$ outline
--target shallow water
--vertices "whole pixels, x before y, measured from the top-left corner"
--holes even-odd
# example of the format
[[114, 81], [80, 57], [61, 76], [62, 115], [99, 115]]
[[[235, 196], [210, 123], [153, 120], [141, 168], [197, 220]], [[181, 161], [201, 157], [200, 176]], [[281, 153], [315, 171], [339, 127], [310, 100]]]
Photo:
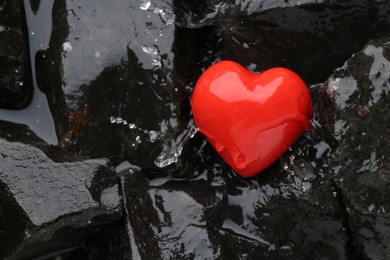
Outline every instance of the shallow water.
[[36, 79], [36, 54], [49, 48], [49, 42], [51, 30], [53, 0], [49, 0], [42, 3], [38, 10], [32, 10], [29, 1], [24, 1], [25, 10], [26, 14], [27, 26], [26, 30], [29, 34], [25, 36], [28, 40], [32, 77], [32, 82], [25, 82], [25, 84], [31, 84], [34, 88], [34, 92], [32, 100], [29, 106], [21, 110], [14, 110], [0, 109], [0, 119], [3, 120], [27, 125], [41, 138], [50, 144], [57, 144], [57, 134], [54, 125], [53, 116], [50, 110], [47, 98]]

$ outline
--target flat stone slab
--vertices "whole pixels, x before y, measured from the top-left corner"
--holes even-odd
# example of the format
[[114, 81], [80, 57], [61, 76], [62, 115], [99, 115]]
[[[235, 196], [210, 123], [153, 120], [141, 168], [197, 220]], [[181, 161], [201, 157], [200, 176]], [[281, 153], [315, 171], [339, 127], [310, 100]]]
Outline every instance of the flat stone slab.
[[[5, 218], [0, 223], [0, 257], [16, 255], [20, 257], [27, 257], [37, 256], [57, 250], [80, 245], [84, 238], [92, 234], [99, 226], [117, 221], [121, 215], [121, 206], [119, 189], [116, 179], [115, 173], [105, 166], [106, 160], [87, 160], [79, 162], [67, 162], [61, 163], [55, 162], [39, 149], [30, 145], [17, 142], [11, 142], [0, 138], [0, 193], [6, 195], [6, 199], [2, 199], [0, 209], [12, 208], [11, 212], [1, 211]], [[3, 230], [7, 230], [7, 225], [13, 224], [13, 219], [21, 219], [22, 225], [14, 227], [16, 232], [20, 236], [11, 241]]]

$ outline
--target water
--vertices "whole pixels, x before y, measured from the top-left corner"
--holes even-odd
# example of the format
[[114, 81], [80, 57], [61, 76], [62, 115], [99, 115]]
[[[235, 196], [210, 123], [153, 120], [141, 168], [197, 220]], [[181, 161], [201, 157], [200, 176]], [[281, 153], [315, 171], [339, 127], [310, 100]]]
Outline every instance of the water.
[[142, 46], [142, 50], [146, 53], [152, 57], [152, 62], [150, 63], [154, 66], [161, 67], [161, 57], [157, 46], [150, 47], [145, 45], [146, 46]]
[[182, 152], [184, 145], [192, 138], [193, 138], [198, 131], [198, 129], [194, 123], [192, 119], [188, 124], [187, 129], [180, 134], [170, 145], [171, 146], [164, 147], [163, 151], [160, 154], [154, 161], [155, 165], [160, 168], [162, 168], [177, 162]]
[[154, 132], [153, 130], [149, 132], [149, 137], [151, 142], [155, 142], [159, 136], [159, 135], [155, 130]]
[[164, 24], [168, 26], [174, 24], [175, 20], [175, 15], [173, 11], [167, 8], [160, 8], [158, 5], [147, 0], [142, 0], [141, 4], [140, 5], [140, 9], [144, 11], [150, 11], [154, 13], [159, 15]]
[[73, 47], [72, 47], [71, 43], [67, 42], [64, 42], [62, 45], [62, 49], [64, 52], [68, 52], [72, 51]]
[[140, 9], [143, 10], [149, 10], [147, 9], [151, 6], [151, 2], [146, 0], [143, 0], [140, 5]]
[[[155, 162], [156, 166], [162, 168], [177, 162], [182, 152], [184, 146], [198, 131], [197, 127], [194, 125], [193, 120], [190, 120], [186, 129], [178, 136], [176, 140], [169, 138], [164, 142], [171, 142], [170, 147], [166, 146], [159, 156], [156, 158]], [[123, 126], [127, 126], [131, 130], [136, 130], [140, 133], [147, 134], [149, 143], [153, 143], [160, 139], [164, 139], [164, 135], [168, 129], [164, 122], [164, 120], [160, 127], [160, 131], [144, 129], [135, 125], [134, 123], [130, 123], [126, 120], [121, 117], [110, 116], [109, 121], [111, 124]], [[143, 142], [141, 135], [136, 135], [134, 141], [134, 142], [129, 145], [134, 148], [137, 144], [142, 144]]]
[[[202, 15], [190, 17], [194, 25], [179, 24], [181, 29], [171, 25], [177, 23], [169, 7], [145, 1], [135, 4], [133, 9], [123, 8], [130, 3], [125, 1], [117, 10], [114, 5], [94, 4], [97, 8], [108, 9], [93, 16], [88, 2], [79, 1], [81, 7], [77, 16], [68, 18], [73, 30], [69, 40], [57, 42], [70, 44], [72, 49], [61, 47], [67, 57], [63, 59], [65, 72], [65, 90], [71, 109], [86, 101], [92, 112], [78, 143], [73, 147], [73, 153], [93, 157], [109, 157], [123, 162], [115, 168], [121, 177], [122, 190], [136, 191], [144, 197], [124, 195], [124, 203], [131, 204], [141, 201], [159, 218], [145, 227], [131, 226], [129, 218], [145, 218], [150, 216], [139, 216], [126, 209], [127, 219], [123, 230], [127, 231], [134, 258], [141, 258], [143, 248], [148, 248], [149, 241], [157, 240], [163, 254], [168, 257], [181, 250], [188, 255], [226, 259], [233, 255], [244, 258], [257, 258], [255, 252], [268, 259], [318, 258], [322, 253], [332, 259], [349, 259], [342, 254], [349, 248], [348, 239], [341, 201], [350, 202], [352, 197], [344, 196], [345, 191], [337, 192], [325, 181], [332, 176], [331, 171], [342, 174], [338, 185], [357, 198], [345, 214], [366, 217], [361, 223], [379, 219], [356, 211], [361, 208], [373, 214], [377, 211], [387, 215], [386, 194], [377, 192], [390, 179], [383, 155], [388, 154], [386, 132], [381, 132], [374, 139], [361, 142], [362, 138], [375, 135], [373, 125], [389, 125], [371, 116], [379, 111], [370, 107], [370, 115], [350, 122], [342, 117], [336, 121], [336, 139], [347, 143], [346, 137], [356, 137], [356, 141], [348, 141], [349, 146], [334, 155], [340, 159], [327, 168], [320, 162], [335, 149], [331, 141], [308, 139], [295, 145], [306, 148], [309, 152], [302, 154], [290, 150], [279, 162], [252, 178], [244, 180], [232, 172], [203, 138], [192, 138], [198, 131], [191, 120], [189, 125], [188, 99], [199, 73], [217, 60], [227, 57], [239, 61], [245, 66], [260, 71], [271, 66], [281, 65], [291, 67], [310, 82], [323, 82], [334, 68], [366, 41], [360, 31], [369, 31], [358, 15], [360, 10], [352, 7], [335, 13], [325, 12], [302, 8], [279, 8], [285, 1], [262, 1], [267, 4], [260, 8], [255, 1], [241, 1], [242, 13], [247, 14], [256, 10], [267, 11], [258, 16], [247, 16], [241, 20], [229, 14], [230, 6], [221, 1]], [[354, 112], [355, 99], [348, 103], [357, 86], [352, 77], [337, 80], [331, 85], [338, 94], [336, 104], [339, 110]], [[374, 88], [370, 105], [382, 99], [379, 92], [388, 72], [375, 79], [383, 59], [376, 59], [370, 75]], [[181, 179], [173, 178], [166, 169], [157, 169], [179, 161], [186, 166], [176, 168], [183, 173]], [[291, 22], [302, 14], [311, 22], [309, 28], [302, 33], [302, 26]], [[366, 55], [380, 58], [387, 53], [376, 46], [365, 50]], [[372, 140], [383, 143], [384, 148], [372, 156]], [[123, 180], [130, 176], [140, 177], [134, 186], [126, 186]], [[42, 119], [32, 116], [31, 120], [45, 131], [49, 131]], [[322, 139], [322, 125], [316, 122], [314, 132]], [[152, 231], [155, 236], [143, 237], [143, 230]], [[72, 87], [81, 87], [71, 99]], [[31, 28], [35, 34], [29, 37], [40, 35], [39, 28]], [[339, 91], [342, 85], [349, 85], [352, 89]], [[38, 41], [39, 48], [45, 49], [46, 43]], [[90, 34], [80, 29], [93, 28]], [[41, 23], [42, 29], [46, 31], [47, 23]], [[160, 173], [158, 178], [152, 175], [155, 170]], [[361, 129], [362, 122], [367, 122], [367, 127]], [[362, 148], [354, 147], [355, 142], [359, 142]], [[317, 37], [326, 31], [327, 37]], [[379, 161], [375, 166], [367, 161]], [[126, 30], [133, 22], [136, 27]], [[68, 1], [73, 10], [75, 2]], [[48, 4], [41, 1], [41, 9]], [[354, 168], [358, 174], [350, 176]], [[42, 108], [44, 103], [33, 103]], [[111, 35], [121, 35], [117, 40]], [[366, 192], [364, 200], [359, 196]], [[113, 34], [101, 33], [112, 30]], [[355, 156], [359, 159], [349, 163]], [[353, 129], [357, 134], [348, 134]], [[88, 52], [80, 53], [84, 47]], [[377, 168], [379, 172], [369, 172]]]
[[52, 17], [51, 17], [54, 0], [50, 0], [41, 2], [38, 10], [34, 13], [31, 8], [29, 0], [23, 0], [23, 6], [25, 11], [27, 23], [27, 29], [30, 33], [28, 35], [30, 58], [29, 56], [32, 76], [32, 84], [34, 88], [34, 92], [32, 101], [28, 107], [21, 110], [12, 110], [0, 109], [0, 120], [8, 121], [21, 124], [25, 124], [31, 128], [38, 136], [48, 143], [54, 145], [58, 144], [58, 140], [55, 128], [53, 117], [51, 113], [46, 95], [41, 91], [37, 82], [36, 73], [36, 56], [39, 51], [43, 51], [48, 48], [52, 29]]

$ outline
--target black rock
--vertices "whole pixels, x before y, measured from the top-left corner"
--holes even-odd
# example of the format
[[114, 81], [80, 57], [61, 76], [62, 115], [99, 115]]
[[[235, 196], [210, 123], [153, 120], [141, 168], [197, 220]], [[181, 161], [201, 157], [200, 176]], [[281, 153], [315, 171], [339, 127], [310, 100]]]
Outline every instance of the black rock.
[[[340, 193], [341, 199], [344, 205], [347, 218], [347, 226], [350, 232], [354, 250], [359, 255], [368, 259], [388, 259], [390, 255], [390, 250], [388, 246], [390, 242], [390, 204], [388, 199], [390, 195], [390, 179], [389, 171], [390, 163], [388, 159], [390, 134], [388, 126], [390, 122], [390, 83], [389, 79], [390, 69], [390, 40], [385, 39], [371, 41], [361, 51], [355, 54], [340, 68], [336, 70], [323, 86], [323, 103], [328, 102], [328, 107], [323, 106], [322, 115], [323, 123], [329, 136], [333, 136], [333, 140], [328, 139], [329, 143], [333, 143], [333, 150], [330, 154], [329, 166]], [[330, 99], [334, 104], [329, 103]]]
[[[378, 26], [377, 9], [367, 1], [322, 1], [245, 1], [238, 5], [225, 3], [221, 1], [206, 1], [198, 5], [197, 1], [174, 1], [169, 3], [162, 1], [133, 3], [129, 5], [126, 1], [121, 1], [116, 5], [101, 4], [92, 6], [86, 1], [77, 2], [55, 1], [53, 9], [53, 28], [48, 49], [37, 56], [37, 83], [47, 94], [59, 138], [68, 151], [94, 158], [122, 158], [148, 170], [158, 170], [152, 161], [164, 150], [177, 145], [177, 137], [181, 135], [191, 119], [189, 101], [194, 84], [204, 69], [220, 59], [232, 59], [257, 72], [275, 66], [285, 66], [299, 73], [308, 83], [321, 82], [354, 52], [360, 50], [368, 40], [376, 34]], [[200, 166], [198, 152], [204, 146], [203, 139], [198, 138], [186, 148], [195, 152], [185, 153], [176, 165], [162, 170], [188, 176], [187, 169]], [[86, 116], [80, 120], [68, 120], [72, 114], [86, 110]]]
[[[0, 258], [9, 257], [13, 259], [22, 259], [40, 256], [59, 250], [81, 245], [84, 239], [97, 231], [103, 225], [114, 223], [121, 217], [122, 210], [119, 189], [116, 179], [116, 174], [106, 166], [106, 160], [85, 160], [77, 162], [55, 162], [39, 149], [33, 146], [0, 138], [0, 191], [1, 195], [0, 212]], [[61, 151], [57, 151], [53, 156], [59, 160]], [[25, 131], [28, 135], [33, 136], [31, 132]], [[12, 133], [6, 136], [12, 138]]]
[[123, 228], [127, 228], [131, 254], [133, 258], [164, 259], [170, 258], [181, 259], [195, 258], [206, 259], [239, 259], [245, 257], [252, 260], [263, 256], [272, 259], [301, 259], [317, 257], [324, 257], [330, 259], [346, 259], [352, 255], [349, 238], [345, 228], [346, 222], [343, 205], [336, 194], [338, 190], [331, 178], [315, 171], [310, 164], [297, 161], [293, 169], [299, 176], [288, 176], [276, 165], [267, 170], [264, 175], [244, 180], [228, 174], [218, 175], [204, 173], [192, 179], [174, 179], [162, 176], [156, 178], [144, 173], [129, 165], [129, 171], [120, 171], [127, 217], [127, 225], [123, 222]]
[[380, 30], [382, 37], [390, 33], [387, 27], [382, 26], [376, 9], [371, 1], [357, 0], [347, 2], [338, 0], [326, 1], [250, 1], [236, 1], [229, 2], [217, 0], [207, 1], [177, 1], [176, 5], [177, 9], [178, 25], [183, 28], [192, 29], [207, 27], [214, 27], [219, 38], [219, 42], [211, 52], [218, 55], [218, 59], [231, 59], [255, 71], [263, 71], [271, 67], [280, 66], [286, 67], [295, 71], [309, 84], [323, 82], [332, 72], [334, 68], [339, 66], [355, 52], [359, 51], [370, 39], [377, 37], [377, 31]]
[[[49, 146], [25, 127], [0, 121], [0, 251], [14, 258], [31, 258], [45, 255], [95, 259], [190, 259], [194, 258], [227, 259], [365, 259], [385, 259], [389, 257], [389, 206], [386, 200], [389, 194], [388, 130], [389, 100], [388, 95], [389, 53], [387, 40], [375, 41], [356, 54], [322, 86], [311, 86], [315, 110], [314, 131], [306, 134], [276, 163], [254, 178], [242, 179], [221, 160], [200, 134], [187, 143], [177, 164], [163, 169], [157, 169], [153, 162], [161, 150], [176, 146], [191, 118], [189, 100], [195, 83], [201, 72], [219, 59], [232, 59], [255, 71], [261, 71], [272, 66], [286, 66], [297, 72], [310, 84], [322, 81], [371, 38], [389, 35], [387, 9], [381, 1], [356, 0], [352, 1], [327, 0], [323, 1], [243, 1], [232, 4], [220, 0], [200, 1], [118, 1], [114, 4], [100, 2], [56, 0], [46, 5], [46, 12], [52, 12], [52, 29], [48, 46], [39, 47], [41, 38], [35, 37], [34, 63], [38, 88], [46, 94], [60, 142], [60, 147]], [[108, 157], [120, 176], [120, 182], [106, 164], [102, 157]], [[29, 4], [34, 17], [44, 2], [34, 1]], [[30, 19], [36, 29], [46, 29], [38, 20]], [[76, 246], [72, 252], [52, 252]], [[125, 215], [120, 220], [122, 204]]]
[[6, 0], [0, 4], [0, 108], [6, 108], [11, 109], [22, 108], [26, 106], [30, 103], [32, 96], [32, 89], [29, 65], [28, 64], [28, 58], [27, 45], [23, 33], [22, 25], [24, 20], [22, 15], [20, 3], [19, 2]]
[[[189, 110], [185, 116], [185, 121], [177, 120], [180, 102], [186, 99], [176, 93], [172, 75], [174, 60], [173, 45], [175, 28], [173, 7], [164, 1], [157, 1], [148, 4], [136, 2], [120, 1], [115, 5], [104, 3], [92, 6], [88, 1], [55, 1], [53, 9], [53, 28], [48, 49], [38, 54], [37, 63], [37, 79], [39, 87], [49, 96], [48, 101], [52, 111], [59, 140], [68, 151], [94, 158], [109, 157], [125, 158], [142, 167], [155, 168], [153, 161], [161, 151], [164, 144], [174, 138], [188, 124]], [[71, 113], [86, 110], [84, 118], [79, 121], [70, 119]], [[157, 138], [152, 141], [149, 132], [156, 133]], [[74, 120], [81, 127], [73, 129]], [[69, 138], [69, 132], [76, 134]]]

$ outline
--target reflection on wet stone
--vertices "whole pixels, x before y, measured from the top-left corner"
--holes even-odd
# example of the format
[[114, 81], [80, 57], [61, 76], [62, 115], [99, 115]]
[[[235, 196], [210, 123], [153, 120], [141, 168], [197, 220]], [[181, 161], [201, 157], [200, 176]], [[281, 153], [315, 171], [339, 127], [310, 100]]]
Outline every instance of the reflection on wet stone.
[[28, 58], [26, 54], [26, 44], [22, 32], [22, 23], [23, 19], [21, 11], [20, 4], [14, 1], [5, 0], [0, 5], [0, 108], [7, 108], [9, 109], [22, 108], [28, 105], [31, 100], [32, 92], [29, 74], [29, 70], [27, 66], [28, 62]]
[[[32, 258], [50, 254], [77, 259], [313, 259], [387, 259], [389, 255], [389, 176], [388, 145], [390, 50], [388, 40], [377, 40], [364, 47], [369, 39], [390, 35], [387, 5], [382, 1], [251, 1], [151, 1], [91, 3], [87, 1], [55, 0], [52, 13], [52, 30], [48, 46], [36, 49], [35, 59], [37, 86], [46, 95], [55, 123], [60, 146], [50, 146], [36, 136], [26, 126], [0, 121], [0, 252], [7, 256]], [[297, 71], [310, 85], [315, 111], [314, 130], [303, 135], [281, 159], [256, 177], [241, 179], [221, 160], [202, 135], [198, 134], [181, 145], [191, 118], [189, 100], [196, 80], [207, 67], [222, 59], [232, 59], [255, 71], [261, 71], [272, 66], [285, 66]], [[164, 168], [155, 167], [154, 161], [161, 151], [183, 151], [176, 163]], [[32, 15], [38, 15], [44, 2], [30, 1]], [[34, 37], [40, 35], [39, 27], [34, 27]], [[116, 173], [106, 165], [107, 160]]]
[[[2, 209], [2, 217], [0, 223], [1, 236], [0, 257], [11, 256], [15, 258], [27, 258], [41, 255], [69, 247], [80, 245], [84, 238], [96, 232], [98, 226], [115, 222], [120, 218], [121, 213], [119, 187], [116, 181], [115, 174], [105, 166], [106, 160], [86, 160], [78, 162], [55, 162], [39, 149], [19, 142], [9, 141], [3, 137], [0, 141], [0, 177], [2, 200], [1, 207], [8, 206]], [[67, 155], [60, 151], [55, 155], [54, 149], [42, 148], [48, 151], [51, 155], [58, 159], [66, 160]], [[15, 129], [20, 137], [28, 133], [33, 140], [34, 135], [30, 132], [21, 133], [21, 129], [16, 127]], [[9, 229], [7, 225], [13, 226], [14, 231], [3, 232]], [[18, 219], [18, 223], [8, 223], [12, 219]], [[11, 136], [11, 134], [6, 134], [7, 139]], [[13, 212], [13, 216], [7, 215]], [[42, 140], [40, 145], [44, 146]], [[77, 235], [79, 232], [84, 235]]]
[[[150, 158], [137, 155], [146, 154], [157, 157], [161, 149], [162, 142], [175, 136], [182, 127], [176, 118], [177, 108], [172, 83], [173, 54], [172, 50], [174, 29], [173, 22], [175, 18], [171, 6], [162, 1], [155, 1], [146, 8], [140, 8], [139, 3], [130, 4], [126, 1], [120, 1], [116, 5], [104, 4], [94, 9], [89, 2], [80, 2], [66, 1], [66, 5], [58, 1], [54, 9], [55, 16], [61, 18], [54, 21], [50, 47], [46, 53], [45, 60], [39, 65], [38, 80], [53, 98], [49, 100], [54, 111], [57, 131], [62, 144], [65, 140], [70, 151], [82, 151], [83, 154], [94, 157], [110, 157], [117, 156], [129, 159], [134, 163], [143, 167], [150, 167]], [[80, 111], [83, 107], [87, 107], [88, 113], [81, 131], [74, 140], [67, 141], [70, 132], [75, 132], [72, 126], [74, 122], [68, 115]], [[126, 127], [116, 127], [109, 124], [111, 117], [121, 119]], [[142, 142], [149, 139], [149, 132], [160, 130], [161, 139]], [[52, 82], [47, 81], [45, 76], [48, 70], [53, 72]], [[100, 140], [94, 146], [89, 145], [92, 140]], [[160, 125], [166, 125], [165, 129]]]
[[[372, 41], [359, 52], [354, 55], [346, 62], [344, 66], [334, 72], [332, 79], [325, 83], [324, 87], [329, 89], [329, 83], [335, 79], [341, 79], [336, 87], [331, 88], [335, 102], [338, 106], [337, 113], [333, 115], [335, 122], [343, 122], [339, 130], [333, 133], [338, 141], [338, 148], [331, 154], [329, 166], [334, 170], [334, 178], [339, 189], [346, 208], [347, 224], [352, 236], [355, 250], [370, 259], [386, 259], [390, 254], [389, 248], [382, 246], [389, 243], [390, 228], [386, 223], [389, 219], [390, 204], [387, 198], [390, 194], [388, 178], [383, 178], [389, 164], [387, 157], [389, 144], [389, 132], [387, 127], [390, 122], [389, 87], [388, 76], [390, 72], [390, 47], [389, 39]], [[362, 116], [356, 111], [356, 107], [363, 105], [371, 112], [366, 116]]]

